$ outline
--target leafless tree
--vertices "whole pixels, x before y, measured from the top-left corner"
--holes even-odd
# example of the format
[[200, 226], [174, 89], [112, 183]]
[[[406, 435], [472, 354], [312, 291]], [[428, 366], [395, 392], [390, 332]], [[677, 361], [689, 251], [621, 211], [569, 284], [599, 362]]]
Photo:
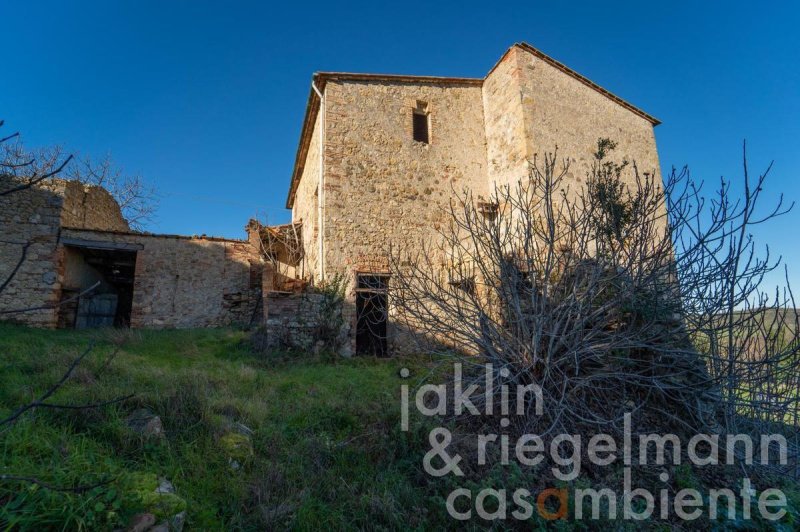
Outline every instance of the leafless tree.
[[[488, 200], [480, 200], [467, 190], [452, 200], [450, 224], [416, 250], [392, 249], [391, 310], [427, 349], [459, 359], [467, 368], [494, 365], [494, 412], [499, 412], [502, 386], [537, 385], [542, 389], [544, 412], [536, 416], [534, 400], [524, 402], [528, 415], [510, 417], [513, 430], [546, 435], [621, 431], [625, 412], [632, 412], [639, 431], [663, 430], [722, 433], [796, 430], [799, 397], [798, 318], [789, 286], [770, 297], [761, 289], [765, 275], [779, 266], [780, 259], [759, 256], [751, 232], [752, 228], [786, 212], [782, 200], [762, 213], [759, 205], [768, 171], [753, 181], [745, 164], [743, 197], [735, 197], [724, 179], [710, 198], [685, 169], [671, 172], [662, 183], [655, 173], [641, 172], [634, 163], [612, 161], [614, 142], [601, 138], [585, 186], [568, 178], [569, 161], [553, 153], [531, 162], [529, 177], [512, 185], [496, 187]], [[474, 382], [484, 388], [482, 370]]]
[[[4, 196], [25, 190], [56, 176], [61, 173], [73, 158], [72, 154], [63, 158], [60, 148], [45, 149], [32, 152], [25, 149], [19, 139], [19, 132], [4, 136], [0, 136], [0, 177], [4, 178], [10, 184], [0, 191], [0, 196]], [[0, 120], [0, 127], [4, 126], [4, 121]]]
[[76, 157], [72, 154], [66, 155], [60, 145], [30, 150], [21, 142], [17, 133], [0, 139], [0, 158], [2, 162], [2, 174], [13, 179], [18, 185], [12, 189], [0, 191], [0, 195], [5, 195], [46, 181], [56, 177], [105, 188], [119, 204], [123, 215], [133, 229], [142, 230], [152, 219], [158, 204], [158, 196], [154, 188], [147, 183], [140, 175], [127, 173], [115, 164], [109, 154], [100, 159], [94, 159], [88, 156]]
[[75, 163], [67, 167], [65, 174], [67, 178], [79, 181], [84, 183], [103, 187], [114, 197], [119, 204], [123, 215], [133, 229], [142, 230], [152, 219], [158, 203], [158, 199], [155, 189], [146, 183], [140, 174], [128, 174], [115, 165], [110, 156], [106, 154], [104, 158], [95, 160], [87, 156], [79, 157]]

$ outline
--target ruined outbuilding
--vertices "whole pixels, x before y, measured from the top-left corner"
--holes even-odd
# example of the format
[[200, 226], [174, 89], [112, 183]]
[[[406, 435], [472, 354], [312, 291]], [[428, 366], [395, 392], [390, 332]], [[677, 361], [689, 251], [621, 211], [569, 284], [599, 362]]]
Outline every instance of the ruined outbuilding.
[[[131, 231], [116, 202], [103, 188], [54, 179], [0, 198], [0, 277], [4, 281], [16, 272], [0, 295], [0, 318], [42, 327], [82, 328], [99, 326], [164, 327], [210, 327], [246, 323], [253, 321], [261, 296], [261, 261], [257, 252], [248, 241], [199, 236], [164, 235]], [[14, 185], [6, 180], [0, 183], [0, 190], [7, 190]]]

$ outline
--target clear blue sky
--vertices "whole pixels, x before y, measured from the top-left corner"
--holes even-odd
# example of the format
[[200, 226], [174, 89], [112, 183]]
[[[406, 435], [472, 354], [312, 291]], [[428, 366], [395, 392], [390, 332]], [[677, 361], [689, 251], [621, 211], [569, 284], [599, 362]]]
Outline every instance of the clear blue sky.
[[[313, 71], [326, 70], [482, 77], [511, 43], [525, 40], [663, 121], [656, 131], [663, 170], [688, 163], [697, 177], [741, 176], [741, 141], [747, 137], [753, 171], [776, 160], [769, 192], [800, 200], [800, 8], [790, 2], [478, 2], [427, 3], [375, 2], [352, 4], [300, 2], [188, 1], [0, 1], [2, 72], [0, 79], [0, 116], [31, 145], [58, 144], [95, 156], [110, 152], [120, 167], [144, 175], [163, 196], [152, 231], [242, 237], [244, 224], [253, 214], [267, 215], [270, 222], [286, 222], [290, 214], [283, 208]], [[786, 257], [800, 275], [799, 208], [759, 236]]]

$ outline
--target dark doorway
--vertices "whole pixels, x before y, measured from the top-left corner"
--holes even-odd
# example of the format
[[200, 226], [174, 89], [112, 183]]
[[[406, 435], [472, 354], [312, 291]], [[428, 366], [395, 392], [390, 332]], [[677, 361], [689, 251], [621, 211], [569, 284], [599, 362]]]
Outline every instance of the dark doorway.
[[356, 333], [356, 354], [383, 357], [388, 356], [387, 328], [388, 318], [388, 275], [374, 274], [357, 274], [356, 301], [357, 320]]
[[125, 327], [130, 325], [132, 307], [136, 257], [136, 250], [129, 247], [121, 248], [108, 244], [104, 247], [87, 244], [65, 246], [64, 284], [62, 288], [62, 301], [67, 302], [60, 307], [59, 326], [69, 328], [88, 328], [108, 326]]

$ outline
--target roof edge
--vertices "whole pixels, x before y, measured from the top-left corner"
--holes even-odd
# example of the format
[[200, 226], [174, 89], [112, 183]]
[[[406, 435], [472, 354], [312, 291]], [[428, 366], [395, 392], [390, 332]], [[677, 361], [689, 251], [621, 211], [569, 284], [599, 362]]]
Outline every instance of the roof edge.
[[314, 78], [324, 83], [330, 80], [359, 81], [388, 81], [414, 83], [455, 84], [474, 85], [479, 86], [483, 84], [484, 78], [453, 77], [439, 76], [430, 76], [391, 74], [356, 73], [342, 72], [323, 72], [316, 72]]
[[248, 240], [215, 236], [207, 235], [186, 235], [162, 233], [154, 233], [142, 231], [129, 231], [107, 230], [75, 227], [69, 226], [61, 226], [67, 232], [87, 232], [97, 234], [101, 234], [119, 236], [142, 237], [153, 238], [176, 239], [185, 240], [202, 240], [218, 242], [244, 243], [248, 243]]
[[[644, 119], [650, 122], [654, 126], [661, 124], [661, 121], [625, 100], [619, 97], [582, 75], [536, 48], [525, 42], [520, 42], [514, 44], [503, 56], [502, 60], [508, 53], [512, 49], [516, 47], [526, 51], [565, 73], [598, 92]], [[499, 62], [493, 67], [492, 71], [496, 68]]]
[[[289, 210], [293, 208], [296, 191], [303, 171], [305, 166], [305, 161], [320, 105], [320, 100], [313, 88], [314, 83], [317, 81], [317, 74], [312, 75], [312, 86], [309, 91], [309, 95], [298, 147], [295, 158], [290, 185], [285, 207]], [[324, 90], [324, 87], [319, 89]]]

